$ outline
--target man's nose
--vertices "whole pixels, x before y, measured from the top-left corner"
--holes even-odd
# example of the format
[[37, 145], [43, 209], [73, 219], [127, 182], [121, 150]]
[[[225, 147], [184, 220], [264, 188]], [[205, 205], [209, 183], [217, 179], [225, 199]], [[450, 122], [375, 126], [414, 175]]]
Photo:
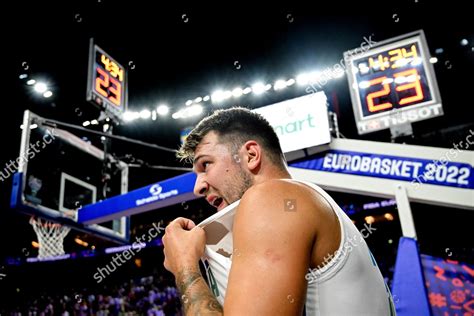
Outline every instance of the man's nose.
[[204, 196], [208, 189], [208, 184], [199, 176], [198, 175], [194, 188], [194, 194], [198, 196]]

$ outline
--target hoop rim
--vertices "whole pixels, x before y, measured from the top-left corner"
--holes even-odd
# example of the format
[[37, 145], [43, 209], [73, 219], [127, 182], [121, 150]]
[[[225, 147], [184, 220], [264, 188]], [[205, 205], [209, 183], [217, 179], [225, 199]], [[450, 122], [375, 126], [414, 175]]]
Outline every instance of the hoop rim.
[[56, 222], [37, 216], [34, 216], [34, 215], [30, 217], [29, 223], [32, 225], [45, 227], [49, 228], [53, 228], [57, 227], [59, 228], [68, 227], [69, 229], [69, 226]]

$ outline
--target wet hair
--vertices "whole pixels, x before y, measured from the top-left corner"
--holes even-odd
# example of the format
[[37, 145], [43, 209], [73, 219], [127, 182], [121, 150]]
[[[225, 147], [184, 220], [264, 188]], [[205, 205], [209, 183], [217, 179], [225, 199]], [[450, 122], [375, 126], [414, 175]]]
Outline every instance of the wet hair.
[[219, 143], [229, 146], [232, 153], [236, 153], [241, 146], [246, 142], [250, 140], [254, 140], [258, 142], [271, 162], [277, 166], [284, 167], [285, 161], [277, 135], [267, 120], [261, 115], [248, 109], [240, 107], [234, 107], [229, 109], [217, 110], [212, 114], [201, 120], [195, 128], [188, 135], [178, 151], [176, 156], [182, 161], [184, 160], [193, 164], [195, 150], [205, 136], [212, 131], [218, 135]]

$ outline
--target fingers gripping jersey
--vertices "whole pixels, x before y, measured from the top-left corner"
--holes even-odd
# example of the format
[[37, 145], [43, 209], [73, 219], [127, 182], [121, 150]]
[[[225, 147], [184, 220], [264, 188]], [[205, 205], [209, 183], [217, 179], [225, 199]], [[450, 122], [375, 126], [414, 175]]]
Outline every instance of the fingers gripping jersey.
[[[197, 225], [204, 229], [206, 233], [206, 243], [204, 255], [201, 259], [205, 267], [209, 285], [214, 295], [222, 306], [223, 304], [227, 286], [228, 276], [230, 271], [232, 254], [234, 253], [232, 236], [233, 222], [236, 209], [240, 202], [240, 200], [233, 203], [222, 210]], [[236, 254], [239, 253], [237, 249]]]

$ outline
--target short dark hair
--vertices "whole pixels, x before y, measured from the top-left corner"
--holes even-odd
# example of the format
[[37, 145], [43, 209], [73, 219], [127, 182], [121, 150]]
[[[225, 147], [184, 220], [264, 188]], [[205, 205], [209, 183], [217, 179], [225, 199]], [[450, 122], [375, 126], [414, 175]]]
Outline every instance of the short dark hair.
[[269, 122], [261, 115], [248, 109], [241, 107], [234, 107], [229, 109], [217, 110], [212, 114], [201, 120], [195, 128], [188, 135], [178, 151], [176, 156], [182, 161], [193, 162], [195, 150], [204, 137], [211, 131], [215, 132], [219, 137], [219, 143], [231, 145], [231, 151], [236, 151], [247, 141], [252, 139], [257, 141], [264, 149], [271, 162], [279, 167], [283, 167], [285, 159], [281, 149], [278, 137]]

